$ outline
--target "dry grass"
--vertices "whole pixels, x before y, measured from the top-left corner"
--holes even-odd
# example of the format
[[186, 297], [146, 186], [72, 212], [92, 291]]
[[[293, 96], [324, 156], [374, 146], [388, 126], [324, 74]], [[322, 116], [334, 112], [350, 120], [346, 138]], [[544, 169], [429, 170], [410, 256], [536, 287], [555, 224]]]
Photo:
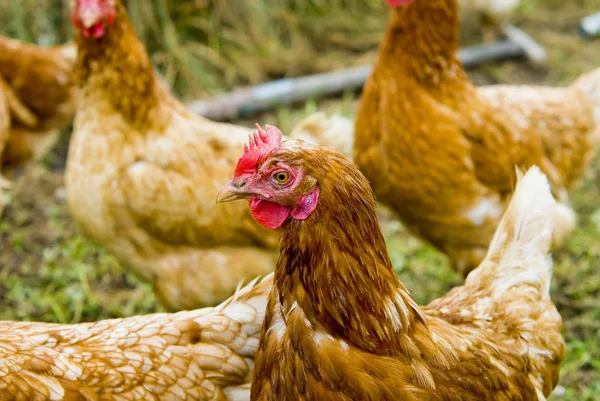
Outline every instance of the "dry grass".
[[[261, 82], [278, 77], [325, 71], [346, 66], [347, 61], [376, 46], [384, 26], [386, 10], [382, 2], [363, 0], [297, 0], [291, 1], [269, 0], [194, 0], [183, 1], [171, 0], [126, 1], [132, 21], [151, 54], [155, 64], [181, 94], [197, 96], [213, 93], [236, 86]], [[60, 43], [70, 38], [69, 0], [26, 0], [13, 2], [4, 2], [0, 7], [0, 24], [8, 34], [26, 40], [44, 43]]]

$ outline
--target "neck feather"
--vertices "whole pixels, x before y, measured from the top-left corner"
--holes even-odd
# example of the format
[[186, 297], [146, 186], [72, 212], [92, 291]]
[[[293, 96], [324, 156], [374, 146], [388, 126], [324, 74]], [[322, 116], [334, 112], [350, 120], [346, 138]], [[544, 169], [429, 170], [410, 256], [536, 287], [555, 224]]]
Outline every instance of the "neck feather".
[[425, 324], [419, 308], [402, 283], [397, 279], [388, 255], [383, 235], [377, 221], [374, 198], [368, 183], [356, 168], [350, 168], [336, 176], [348, 179], [347, 185], [340, 185], [338, 180], [318, 179], [320, 192], [319, 204], [311, 216], [305, 221], [290, 220], [283, 226], [281, 250], [275, 272], [275, 284], [281, 309], [284, 314], [296, 305], [302, 308], [312, 327], [325, 329], [330, 333], [373, 353], [393, 354], [401, 352], [399, 334], [409, 332], [418, 324]]
[[421, 82], [427, 82], [438, 83], [441, 75], [446, 71], [451, 70], [460, 65], [457, 55], [459, 47], [459, 21], [458, 6], [456, 0], [417, 0], [409, 6], [395, 8], [393, 12], [383, 41], [380, 48], [380, 58], [393, 63], [397, 69], [407, 71]]
[[99, 39], [84, 37], [81, 31], [77, 31], [75, 39], [78, 47], [78, 56], [76, 68], [76, 75], [84, 97], [90, 94], [100, 94], [109, 100], [115, 111], [119, 113], [130, 123], [137, 125], [143, 125], [152, 118], [154, 109], [159, 102], [158, 89], [152, 65], [143, 45], [137, 36], [125, 8], [121, 3], [117, 1], [115, 22], [106, 28], [105, 35]]

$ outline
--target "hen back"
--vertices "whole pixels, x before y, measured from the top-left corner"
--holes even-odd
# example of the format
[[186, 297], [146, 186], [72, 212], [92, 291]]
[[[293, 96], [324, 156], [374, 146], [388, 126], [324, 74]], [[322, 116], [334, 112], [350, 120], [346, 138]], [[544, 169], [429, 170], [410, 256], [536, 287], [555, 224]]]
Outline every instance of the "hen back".
[[364, 91], [356, 125], [355, 160], [370, 181], [380, 201], [395, 210], [410, 230], [447, 254], [455, 267], [465, 274], [482, 260], [512, 191], [515, 181], [514, 167], [539, 166], [550, 179], [553, 191], [560, 203], [556, 213], [555, 243], [560, 243], [574, 227], [575, 215], [568, 202], [568, 191], [572, 189], [592, 158], [597, 143], [600, 124], [598, 113], [600, 109], [599, 92], [600, 70], [593, 72], [566, 88], [527, 87], [521, 86], [476, 88], [467, 77], [458, 58], [458, 9], [456, 0], [415, 0], [411, 5], [395, 9], [380, 49], [379, 58]]
[[0, 400], [64, 401], [71, 400], [159, 400], [172, 401], [195, 400], [236, 401], [247, 399], [253, 361], [264, 316], [266, 297], [272, 286], [272, 278], [268, 277], [258, 284], [255, 280], [218, 307], [170, 314], [157, 314], [71, 325], [1, 321], [0, 329]]

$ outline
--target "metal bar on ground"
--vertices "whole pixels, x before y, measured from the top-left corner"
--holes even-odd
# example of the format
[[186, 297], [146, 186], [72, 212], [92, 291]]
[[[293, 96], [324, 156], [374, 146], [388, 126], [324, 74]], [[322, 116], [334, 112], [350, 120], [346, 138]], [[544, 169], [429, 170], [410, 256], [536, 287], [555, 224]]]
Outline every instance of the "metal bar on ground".
[[[357, 90], [361, 88], [371, 73], [372, 66], [360, 66], [331, 72], [311, 75], [302, 77], [282, 79], [251, 87], [243, 88], [221, 95], [211, 99], [195, 101], [188, 104], [188, 108], [195, 113], [216, 121], [224, 121], [242, 117], [246, 117], [267, 110], [276, 106], [287, 105], [311, 98], [330, 96], [348, 90]], [[466, 69], [482, 63], [526, 56], [523, 48], [511, 40], [505, 40], [486, 45], [478, 45], [461, 49], [459, 53], [459, 57]]]
[[536, 66], [542, 66], [547, 64], [547, 55], [546, 50], [527, 33], [519, 28], [511, 24], [504, 24], [501, 29], [503, 33], [509, 41], [519, 45], [523, 49], [525, 56], [529, 62]]

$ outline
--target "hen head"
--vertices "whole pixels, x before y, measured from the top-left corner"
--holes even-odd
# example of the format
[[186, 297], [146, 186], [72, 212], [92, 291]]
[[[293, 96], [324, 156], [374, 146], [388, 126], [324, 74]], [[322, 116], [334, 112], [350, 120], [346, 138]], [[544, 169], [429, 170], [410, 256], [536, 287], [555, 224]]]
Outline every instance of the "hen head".
[[313, 146], [299, 141], [288, 140], [282, 143], [282, 132], [276, 127], [267, 125], [264, 130], [257, 123], [257, 131], [250, 135], [248, 144], [244, 146], [244, 152], [237, 164], [232, 180], [221, 189], [217, 196], [217, 203], [243, 199], [248, 199], [251, 213], [258, 222], [269, 229], [279, 229], [288, 219], [305, 220], [311, 215], [317, 206], [319, 199], [319, 190], [315, 175], [316, 169], [311, 166], [306, 149]]
[[104, 36], [106, 27], [114, 23], [116, 15], [116, 0], [72, 0], [71, 5], [71, 19], [76, 29], [81, 29], [84, 36], [98, 39]]
[[388, 5], [395, 8], [408, 5], [412, 3], [415, 0], [385, 0]]

